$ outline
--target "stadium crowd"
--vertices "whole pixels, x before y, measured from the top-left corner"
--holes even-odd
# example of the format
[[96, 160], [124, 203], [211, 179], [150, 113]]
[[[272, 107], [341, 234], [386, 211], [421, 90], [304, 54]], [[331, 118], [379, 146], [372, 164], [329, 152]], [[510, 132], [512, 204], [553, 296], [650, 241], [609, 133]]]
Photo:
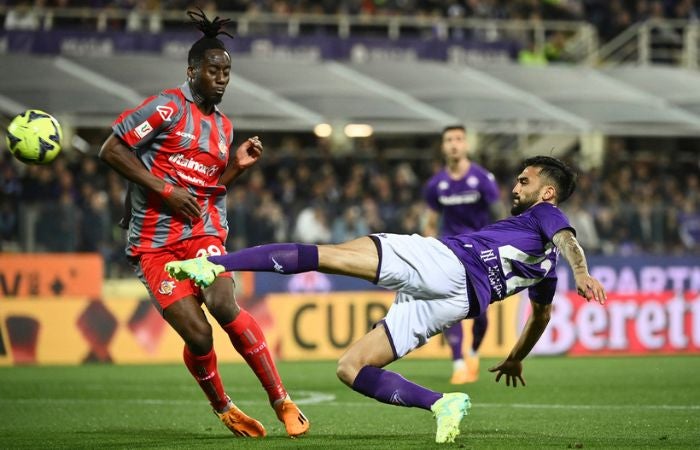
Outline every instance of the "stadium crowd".
[[[697, 20], [700, 11], [694, 0], [514, 0], [466, 0], [456, 1], [434, 0], [215, 0], [12, 0], [0, 0], [0, 5], [6, 5], [9, 9], [4, 22], [5, 29], [37, 29], [40, 25], [39, 16], [43, 8], [86, 8], [139, 12], [144, 14], [160, 10], [182, 10], [199, 7], [209, 12], [222, 11], [251, 14], [268, 13], [281, 15], [302, 14], [385, 16], [395, 16], [494, 19], [527, 20], [531, 21], [550, 20], [570, 20], [591, 22], [597, 28], [602, 42], [609, 40], [634, 23], [651, 19], [668, 19]], [[126, 24], [115, 21], [113, 26], [122, 27]]]
[[[437, 148], [432, 152], [408, 150], [395, 158], [366, 138], [351, 156], [335, 156], [321, 147], [306, 149], [295, 136], [288, 136], [273, 147], [267, 146], [262, 162], [230, 187], [228, 214], [230, 230], [228, 249], [235, 249], [269, 242], [296, 241], [311, 243], [341, 242], [372, 232], [414, 233], [420, 231], [425, 207], [420, 197], [423, 184], [441, 165]], [[579, 239], [589, 254], [627, 255], [652, 254], [677, 255], [700, 254], [700, 168], [697, 161], [628, 150], [623, 139], [609, 139], [604, 167], [581, 172], [577, 193], [563, 206], [577, 230]], [[0, 251], [99, 252], [105, 257], [109, 277], [132, 275], [124, 256], [124, 231], [117, 225], [124, 211], [125, 186], [123, 181], [94, 157], [68, 151], [49, 166], [26, 166], [16, 163], [4, 148], [0, 160]], [[502, 191], [502, 201], [508, 206], [517, 160], [504, 152], [475, 158], [494, 172]], [[572, 154], [569, 162], [575, 165], [576, 154]]]

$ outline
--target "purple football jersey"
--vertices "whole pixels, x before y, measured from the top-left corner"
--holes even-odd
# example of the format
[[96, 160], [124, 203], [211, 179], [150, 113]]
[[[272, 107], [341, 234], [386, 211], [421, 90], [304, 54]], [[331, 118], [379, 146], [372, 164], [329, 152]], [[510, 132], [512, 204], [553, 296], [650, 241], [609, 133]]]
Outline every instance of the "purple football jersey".
[[430, 208], [442, 215], [439, 236], [451, 236], [478, 230], [492, 222], [489, 205], [495, 202], [499, 201], [500, 193], [494, 176], [480, 165], [472, 162], [468, 171], [464, 176], [456, 180], [451, 178], [445, 169], [434, 175], [426, 184], [424, 190], [424, 198]]
[[501, 300], [528, 287], [531, 300], [547, 305], [552, 302], [556, 288], [557, 278], [555, 268], [559, 251], [552, 242], [552, 237], [559, 231], [566, 228], [573, 230], [566, 216], [555, 206], [549, 203], [539, 203], [520, 214], [494, 223], [485, 227], [479, 231], [440, 239], [445, 244], [454, 251], [464, 265], [468, 276], [480, 305], [480, 312], [484, 312], [490, 303]]

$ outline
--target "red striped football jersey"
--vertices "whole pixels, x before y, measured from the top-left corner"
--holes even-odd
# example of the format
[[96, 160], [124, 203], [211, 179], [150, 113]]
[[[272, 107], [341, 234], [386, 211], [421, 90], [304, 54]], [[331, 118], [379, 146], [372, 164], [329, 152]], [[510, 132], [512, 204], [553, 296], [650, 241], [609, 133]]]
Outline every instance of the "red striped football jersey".
[[169, 183], [185, 188], [196, 197], [203, 212], [202, 218], [192, 219], [173, 213], [158, 194], [138, 185], [132, 185], [131, 200], [132, 213], [128, 232], [127, 255], [134, 255], [159, 249], [172, 243], [198, 236], [210, 235], [219, 236], [224, 243], [228, 230], [225, 200], [226, 188], [217, 183], [227, 164], [230, 146], [233, 140], [233, 128], [229, 119], [217, 109], [210, 115], [203, 114], [194, 103], [189, 87], [186, 83], [178, 88], [166, 90], [155, 96], [149, 97], [137, 108], [123, 112], [114, 123], [112, 127], [114, 133], [134, 150], [135, 154], [151, 173]]

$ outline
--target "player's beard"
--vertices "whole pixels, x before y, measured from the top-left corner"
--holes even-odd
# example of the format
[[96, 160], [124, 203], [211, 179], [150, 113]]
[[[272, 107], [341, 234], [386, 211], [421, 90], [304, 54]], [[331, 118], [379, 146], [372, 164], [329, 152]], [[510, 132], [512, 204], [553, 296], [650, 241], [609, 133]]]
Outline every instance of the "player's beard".
[[518, 199], [518, 203], [513, 203], [511, 210], [511, 214], [514, 216], [518, 215], [525, 211], [532, 206], [535, 202], [535, 197], [528, 198], [520, 196]]
[[213, 94], [207, 98], [208, 102], [213, 105], [217, 105], [221, 103], [223, 99], [223, 93], [221, 94], [215, 93]]
[[220, 94], [214, 91], [208, 94], [208, 95], [201, 92], [202, 91], [196, 83], [191, 81], [189, 84], [193, 99], [196, 104], [216, 105], [220, 104], [223, 98], [225, 91]]

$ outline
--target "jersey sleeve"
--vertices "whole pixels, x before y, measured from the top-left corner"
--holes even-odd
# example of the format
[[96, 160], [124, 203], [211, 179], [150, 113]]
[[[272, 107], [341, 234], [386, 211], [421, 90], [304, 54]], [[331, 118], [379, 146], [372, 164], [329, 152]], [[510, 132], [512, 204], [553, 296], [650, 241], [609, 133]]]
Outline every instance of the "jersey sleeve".
[[563, 229], [570, 229], [575, 235], [575, 230], [570, 224], [568, 219], [560, 209], [550, 204], [545, 204], [541, 207], [537, 208], [534, 212], [541, 233], [550, 241], [556, 233]]
[[112, 125], [112, 130], [116, 136], [133, 148], [137, 148], [145, 146], [153, 140], [156, 136], [170, 128], [178, 119], [182, 112], [173, 98], [167, 95], [162, 94], [150, 97], [136, 108], [123, 112]]
[[528, 288], [528, 293], [530, 300], [543, 305], [547, 305], [552, 303], [555, 295], [557, 283], [556, 270], [551, 270], [544, 279], [543, 279], [538, 283]]
[[441, 211], [441, 207], [438, 198], [437, 190], [436, 185], [434, 178], [431, 178], [426, 184], [423, 190], [423, 196], [426, 203], [430, 209], [437, 212]]

